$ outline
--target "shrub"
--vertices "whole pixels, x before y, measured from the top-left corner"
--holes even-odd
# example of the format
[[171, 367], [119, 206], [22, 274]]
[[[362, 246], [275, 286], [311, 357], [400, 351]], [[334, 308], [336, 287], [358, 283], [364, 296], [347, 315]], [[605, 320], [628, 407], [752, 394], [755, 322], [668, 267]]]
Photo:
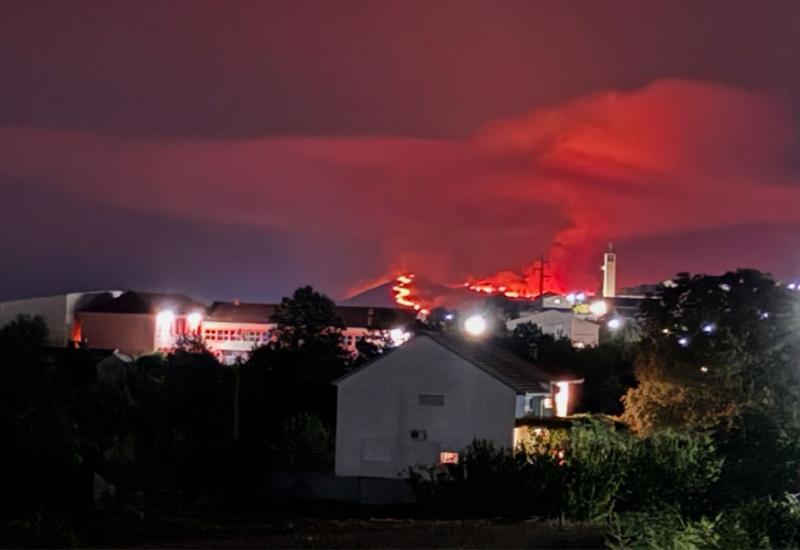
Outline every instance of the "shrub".
[[632, 440], [629, 435], [617, 432], [602, 422], [591, 421], [584, 425], [572, 427], [567, 433], [563, 443], [564, 459], [561, 474], [560, 507], [562, 512], [571, 518], [583, 520], [593, 520], [607, 516], [613, 509], [616, 497], [624, 481], [627, 462]]
[[308, 414], [301, 414], [287, 420], [283, 425], [277, 441], [270, 447], [274, 466], [280, 469], [291, 470], [330, 470], [333, 463], [333, 438], [330, 432], [318, 417]]
[[785, 495], [784, 499], [776, 501], [770, 498], [759, 499], [721, 513], [712, 518], [704, 517], [692, 520], [673, 507], [651, 512], [630, 512], [611, 516], [606, 536], [606, 545], [612, 549], [644, 548], [673, 549], [708, 548], [740, 549], [761, 548], [797, 548], [800, 543], [800, 505], [795, 495]]
[[702, 509], [710, 487], [720, 476], [723, 460], [717, 456], [712, 440], [707, 436], [686, 434], [673, 431], [654, 432], [644, 438], [631, 438], [632, 443], [628, 448], [627, 460], [624, 466], [624, 481], [619, 496], [619, 507], [628, 510], [644, 510], [669, 506], [675, 506], [686, 512], [696, 512]]
[[654, 513], [632, 512], [619, 515], [615, 514], [611, 517], [606, 538], [606, 546], [613, 550], [624, 550], [636, 548], [647, 548], [663, 550], [691, 550], [699, 548], [718, 548], [721, 538], [717, 530], [717, 520], [702, 518], [696, 521], [688, 520], [676, 509], [670, 508]]
[[[500, 448], [488, 441], [476, 440], [462, 453], [459, 464], [443, 466], [420, 466], [409, 469], [410, 483], [424, 512], [440, 516], [471, 517], [526, 517], [536, 512], [548, 490], [541, 483], [553, 478], [545, 473], [549, 466], [542, 460], [533, 467], [528, 463], [524, 454], [513, 454], [510, 449]], [[552, 461], [551, 469], [557, 468], [556, 462]]]
[[444, 467], [418, 467], [410, 470], [411, 481], [421, 505], [429, 512], [476, 517], [496, 516], [519, 517], [562, 515], [576, 520], [595, 520], [607, 517], [615, 508], [649, 510], [672, 506], [683, 512], [697, 512], [706, 500], [708, 489], [719, 476], [721, 461], [715, 454], [714, 445], [708, 438], [667, 432], [652, 434], [644, 439], [616, 429], [611, 423], [590, 419], [584, 419], [570, 428], [551, 431], [531, 430], [516, 451], [498, 448], [490, 442], [476, 441], [462, 453], [461, 464]]
[[769, 497], [756, 500], [733, 509], [725, 513], [724, 517], [726, 525], [739, 532], [746, 534], [745, 546], [752, 548], [795, 548], [800, 546], [800, 503], [797, 496], [786, 494], [783, 499], [775, 500]]

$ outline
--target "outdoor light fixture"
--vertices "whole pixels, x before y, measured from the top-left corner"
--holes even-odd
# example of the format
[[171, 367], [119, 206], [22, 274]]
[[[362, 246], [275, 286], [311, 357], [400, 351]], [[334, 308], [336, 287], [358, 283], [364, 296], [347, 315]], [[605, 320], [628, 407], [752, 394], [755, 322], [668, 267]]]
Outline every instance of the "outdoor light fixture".
[[608, 306], [605, 301], [601, 300], [596, 301], [591, 303], [589, 307], [590, 312], [594, 315], [599, 317], [605, 315], [608, 311]]
[[488, 323], [484, 317], [476, 314], [467, 318], [464, 323], [464, 329], [470, 336], [480, 336], [484, 334], [488, 327]]
[[702, 328], [702, 331], [707, 334], [709, 334], [713, 333], [716, 329], [716, 325], [713, 323], [707, 323], [709, 324], [705, 324]]
[[199, 330], [202, 319], [202, 313], [198, 312], [191, 312], [187, 317], [187, 322], [188, 328], [190, 332], [195, 332]]
[[454, 319], [454, 315], [451, 313], [447, 313], [445, 316], [445, 320], [450, 321], [451, 321]]
[[607, 324], [608, 328], [612, 330], [617, 330], [622, 327], [624, 321], [620, 318], [614, 318], [610, 320], [609, 320]]
[[175, 319], [175, 313], [169, 310], [163, 310], [156, 315], [156, 331], [159, 336], [167, 336], [171, 334]]
[[569, 382], [558, 382], [555, 384], [557, 388], [557, 393], [555, 393], [555, 400], [556, 416], [561, 417], [565, 417], [568, 415], [569, 399]]
[[688, 346], [690, 341], [688, 337], [684, 336], [678, 339], [678, 344], [682, 347], [686, 347]]

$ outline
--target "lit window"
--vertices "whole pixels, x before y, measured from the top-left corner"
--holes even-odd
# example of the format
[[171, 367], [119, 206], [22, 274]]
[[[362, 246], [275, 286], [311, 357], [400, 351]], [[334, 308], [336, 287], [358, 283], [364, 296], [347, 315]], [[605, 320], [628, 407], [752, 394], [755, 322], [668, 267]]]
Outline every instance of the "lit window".
[[458, 464], [459, 460], [459, 453], [451, 451], [441, 451], [439, 457], [439, 464]]

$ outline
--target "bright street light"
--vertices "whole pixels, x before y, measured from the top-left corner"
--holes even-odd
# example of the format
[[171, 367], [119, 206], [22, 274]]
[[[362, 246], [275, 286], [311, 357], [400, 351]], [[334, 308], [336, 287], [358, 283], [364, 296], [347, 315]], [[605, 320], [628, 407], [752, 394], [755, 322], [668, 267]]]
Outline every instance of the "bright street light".
[[594, 315], [599, 317], [605, 315], [608, 311], [608, 306], [604, 300], [598, 300], [591, 303], [589, 307], [590, 312]]
[[470, 336], [480, 336], [484, 334], [488, 328], [488, 324], [485, 318], [480, 315], [472, 315], [465, 320], [464, 325], [464, 329]]

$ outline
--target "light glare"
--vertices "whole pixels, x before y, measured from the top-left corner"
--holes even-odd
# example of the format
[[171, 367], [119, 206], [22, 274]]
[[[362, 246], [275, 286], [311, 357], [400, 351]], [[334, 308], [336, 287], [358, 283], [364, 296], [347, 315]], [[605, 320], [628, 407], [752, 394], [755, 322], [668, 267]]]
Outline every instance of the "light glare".
[[486, 319], [480, 315], [472, 315], [465, 320], [464, 327], [465, 331], [469, 334], [473, 336], [479, 336], [485, 333], [487, 329], [488, 325]]
[[608, 306], [605, 301], [601, 300], [590, 303], [589, 309], [592, 314], [596, 316], [601, 316], [605, 315], [608, 311]]

